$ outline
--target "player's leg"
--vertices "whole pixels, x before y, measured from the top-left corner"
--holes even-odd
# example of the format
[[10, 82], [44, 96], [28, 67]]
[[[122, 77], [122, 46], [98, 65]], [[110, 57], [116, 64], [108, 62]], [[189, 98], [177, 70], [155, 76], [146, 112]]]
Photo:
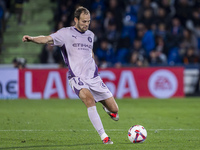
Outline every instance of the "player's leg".
[[92, 94], [91, 93], [88, 89], [84, 88], [80, 90], [79, 95], [80, 98], [86, 106], [87, 108], [89, 118], [91, 122], [101, 138], [101, 140], [102, 140], [104, 144], [113, 144], [113, 143], [105, 132], [104, 128], [99, 115], [97, 111], [95, 101]]
[[109, 115], [113, 120], [118, 121], [119, 120], [118, 109], [119, 111], [118, 106], [114, 98], [115, 97], [111, 97], [109, 98], [108, 98], [102, 101], [99, 101], [103, 104], [103, 108]]
[[79, 93], [79, 97], [86, 106], [87, 108], [91, 107], [96, 106], [95, 101], [92, 94], [91, 93], [87, 88], [82, 88]]
[[114, 98], [115, 97], [112, 97], [108, 98], [102, 101], [100, 101], [110, 112], [117, 113], [118, 111], [118, 106]]
[[91, 80], [90, 79], [90, 83], [87, 83], [91, 85], [90, 88], [90, 90], [92, 94], [93, 95], [96, 102], [101, 102], [103, 105], [104, 110], [109, 114], [112, 119], [116, 121], [119, 120], [118, 110], [118, 106], [113, 96], [113, 95], [108, 88], [103, 82], [101, 78], [98, 75], [97, 77]]

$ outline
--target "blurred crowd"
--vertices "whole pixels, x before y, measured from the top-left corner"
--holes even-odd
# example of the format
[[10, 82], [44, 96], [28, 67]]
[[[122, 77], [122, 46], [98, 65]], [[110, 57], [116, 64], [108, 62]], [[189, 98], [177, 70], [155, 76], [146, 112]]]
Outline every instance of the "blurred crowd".
[[0, 0], [0, 53], [1, 55], [2, 47], [3, 39], [3, 35], [6, 30], [7, 22], [9, 18], [12, 15], [10, 14], [14, 14], [18, 25], [22, 25], [22, 20], [23, 8], [23, 4], [24, 2], [28, 2], [30, 0]]
[[74, 25], [73, 18], [73, 13], [76, 8], [81, 5], [89, 9], [91, 13], [91, 21], [90, 28], [95, 34], [94, 50], [96, 62], [101, 68], [110, 67], [133, 66], [169, 65], [190, 64], [199, 63], [200, 59], [200, 0], [50, 0], [58, 5], [53, 19], [56, 20], [55, 31], [63, 27]]
[[[53, 31], [54, 32], [62, 28], [74, 25], [73, 16], [75, 9], [79, 6], [83, 6], [89, 9], [91, 13], [91, 19], [90, 30], [94, 32], [95, 36], [95, 40], [93, 49], [95, 54], [95, 60], [98, 66], [102, 68], [110, 67], [133, 66], [139, 66], [171, 65], [196, 64], [200, 63], [200, 0], [50, 0], [48, 1], [56, 5], [56, 9], [53, 10], [54, 16], [52, 20], [55, 24]], [[6, 28], [6, 23], [11, 13], [15, 14], [18, 26], [22, 24], [23, 3], [30, 0], [0, 0], [0, 54], [3, 40], [3, 34]], [[58, 63], [63, 67], [63, 62], [58, 47], [54, 48], [44, 45], [39, 56], [40, 63]], [[16, 62], [15, 58], [12, 62]]]

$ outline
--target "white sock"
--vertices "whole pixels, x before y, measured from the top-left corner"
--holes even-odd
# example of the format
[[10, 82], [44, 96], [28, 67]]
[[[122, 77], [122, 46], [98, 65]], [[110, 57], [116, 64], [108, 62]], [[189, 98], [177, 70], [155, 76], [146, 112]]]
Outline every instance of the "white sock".
[[107, 137], [109, 136], [104, 132], [100, 137], [101, 137], [101, 140], [103, 140]]
[[102, 139], [105, 135], [105, 134], [107, 135], [104, 130], [103, 125], [100, 118], [96, 108], [96, 106], [92, 106], [92, 107], [87, 108], [88, 112], [88, 115], [91, 122], [101, 138]]

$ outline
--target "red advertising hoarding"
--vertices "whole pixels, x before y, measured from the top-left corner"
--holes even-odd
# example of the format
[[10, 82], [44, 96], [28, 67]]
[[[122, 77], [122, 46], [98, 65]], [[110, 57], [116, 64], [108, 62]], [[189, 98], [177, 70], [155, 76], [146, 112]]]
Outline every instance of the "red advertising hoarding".
[[[126, 68], [118, 69], [114, 68], [104, 69], [99, 70], [99, 74], [102, 78], [105, 83], [111, 91], [116, 98], [121, 98], [128, 97], [132, 98], [151, 97], [161, 98], [180, 97], [184, 97], [183, 87], [184, 89], [183, 80], [183, 68], [179, 67], [173, 68], [168, 67], [164, 68]], [[60, 98], [60, 99], [71, 98], [71, 99], [78, 98], [72, 90], [68, 83], [67, 78], [67, 69], [50, 69], [42, 70], [38, 69], [32, 70], [24, 69], [26, 70], [19, 70], [19, 98], [39, 99]]]

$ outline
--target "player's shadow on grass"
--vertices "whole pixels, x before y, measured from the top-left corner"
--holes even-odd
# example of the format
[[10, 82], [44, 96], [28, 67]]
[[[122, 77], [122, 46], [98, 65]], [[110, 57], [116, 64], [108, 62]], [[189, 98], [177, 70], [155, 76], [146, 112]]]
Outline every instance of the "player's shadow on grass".
[[83, 144], [79, 144], [67, 145], [42, 145], [28, 146], [23, 146], [9, 147], [0, 147], [0, 150], [16, 149], [20, 148], [21, 149], [36, 148], [50, 148], [53, 147], [51, 148], [56, 147], [67, 147], [65, 148], [69, 147], [82, 146], [87, 146], [91, 145], [89, 146], [94, 145], [101, 144], [102, 146], [102, 143], [87, 143]]

